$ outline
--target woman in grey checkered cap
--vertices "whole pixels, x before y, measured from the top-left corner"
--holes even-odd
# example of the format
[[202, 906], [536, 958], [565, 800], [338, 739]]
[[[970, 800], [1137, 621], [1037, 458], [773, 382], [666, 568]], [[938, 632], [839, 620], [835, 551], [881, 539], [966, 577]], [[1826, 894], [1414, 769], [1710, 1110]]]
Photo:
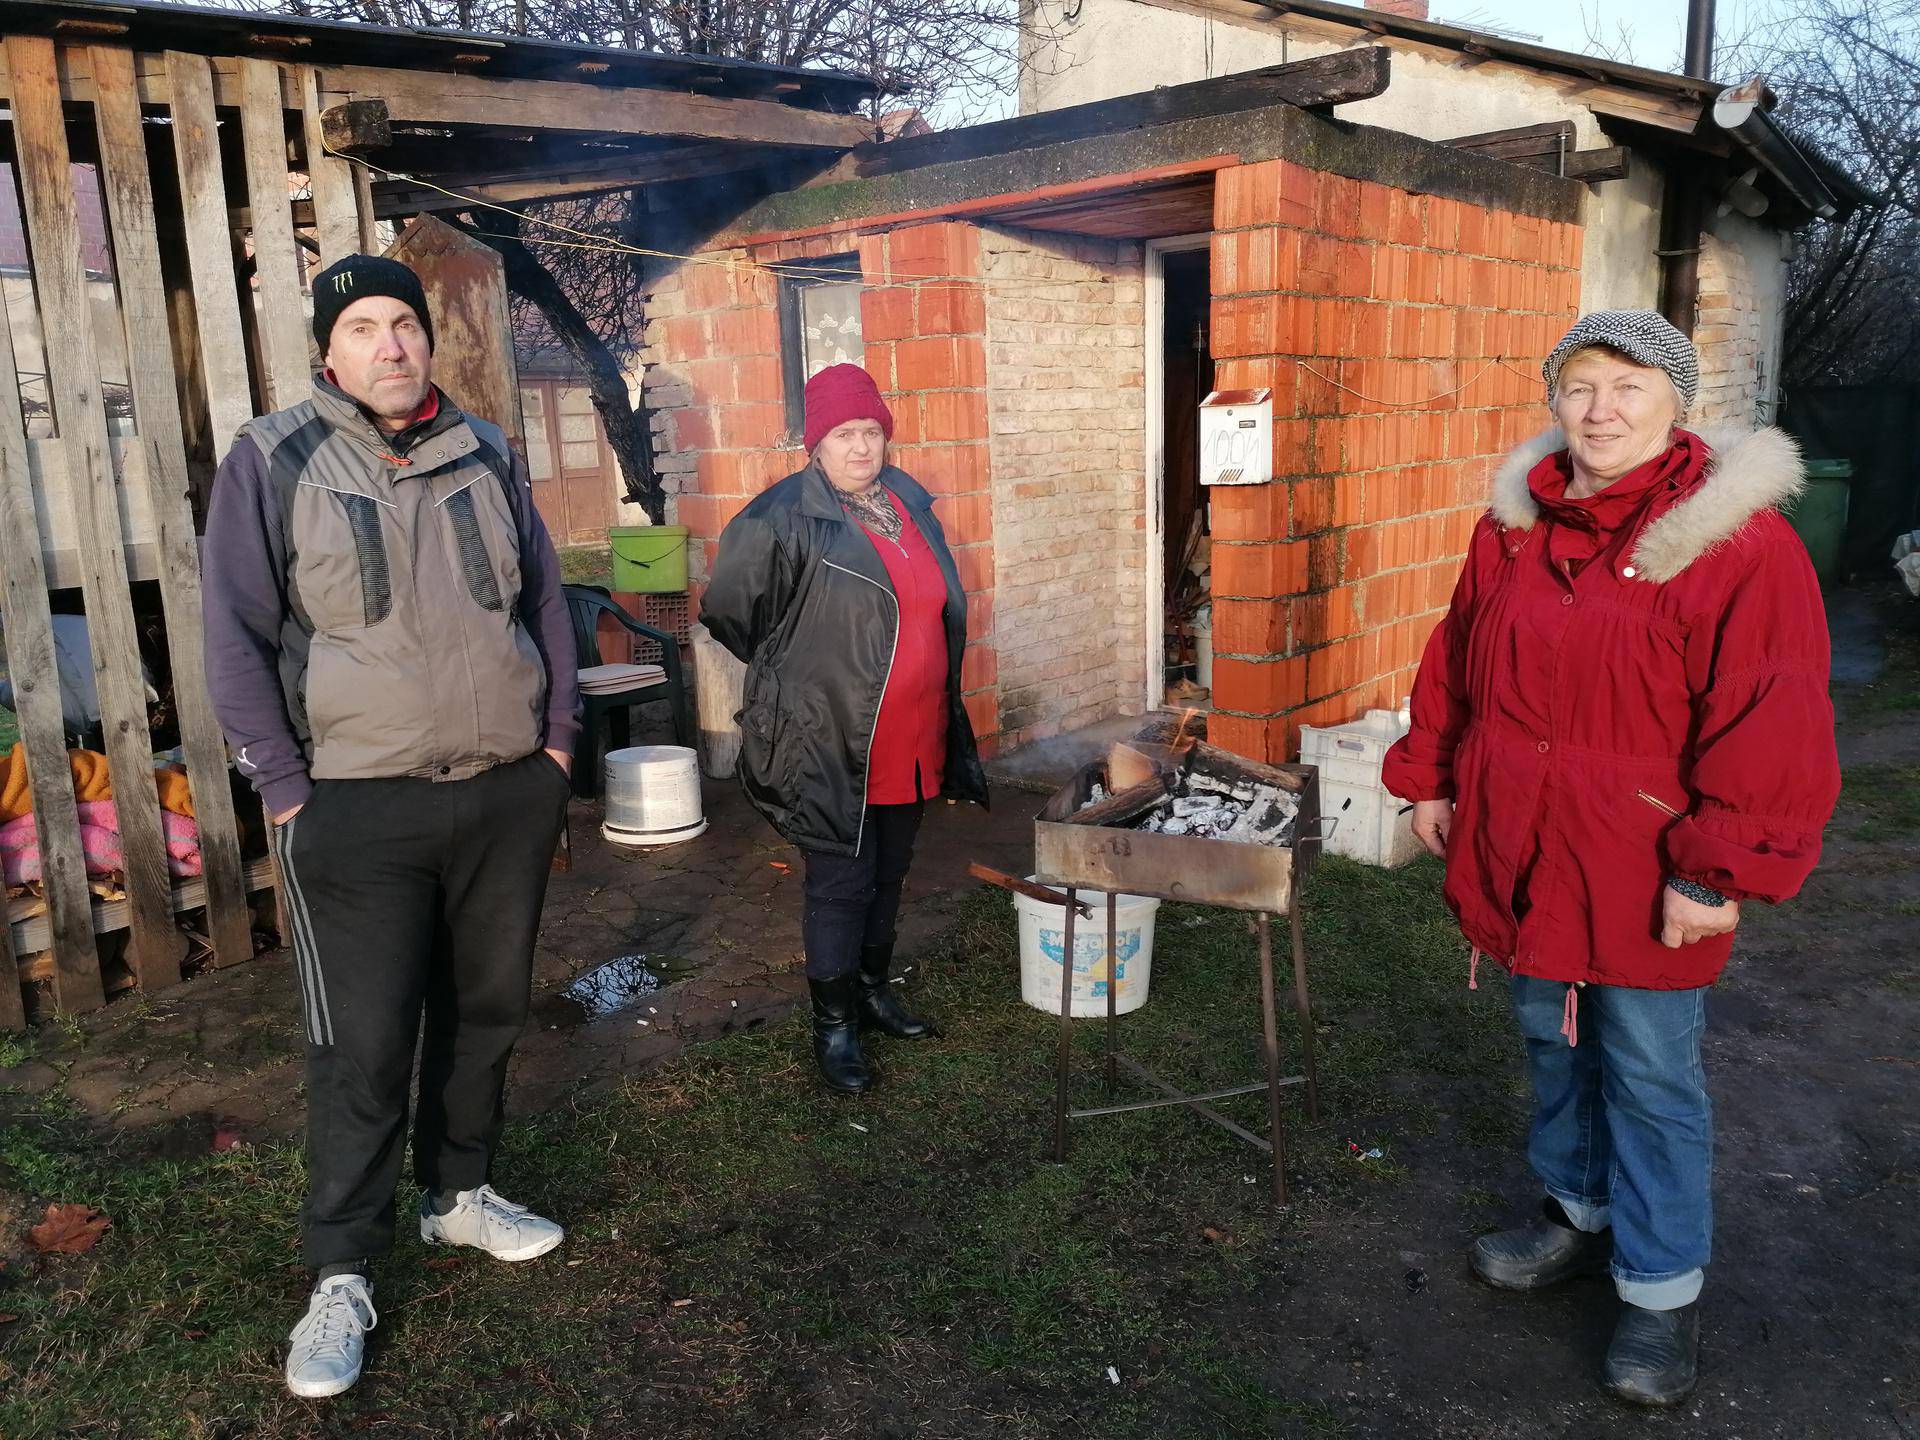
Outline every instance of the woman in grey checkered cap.
[[1545, 1191], [1541, 1218], [1474, 1243], [1471, 1265], [1491, 1285], [1522, 1291], [1609, 1269], [1624, 1305], [1605, 1364], [1606, 1388], [1631, 1402], [1678, 1404], [1697, 1380], [1698, 1306], [1711, 1240], [1711, 1112], [1700, 1059], [1706, 991], [1724, 969], [1744, 902], [1788, 899], [1813, 869], [1838, 790], [1824, 607], [1806, 551], [1776, 507], [1804, 484], [1797, 448], [1777, 429], [1722, 433], [1683, 426], [1699, 387], [1693, 344], [1655, 311], [1588, 314], [1556, 346], [1543, 367], [1555, 427], [1504, 462], [1445, 619], [1430, 639], [1412, 697], [1412, 731], [1387, 757], [1386, 786], [1414, 806], [1414, 830], [1447, 867], [1446, 896], [1470, 944], [1509, 970], [1512, 1005], [1526, 1045], [1535, 1099], [1527, 1156]]

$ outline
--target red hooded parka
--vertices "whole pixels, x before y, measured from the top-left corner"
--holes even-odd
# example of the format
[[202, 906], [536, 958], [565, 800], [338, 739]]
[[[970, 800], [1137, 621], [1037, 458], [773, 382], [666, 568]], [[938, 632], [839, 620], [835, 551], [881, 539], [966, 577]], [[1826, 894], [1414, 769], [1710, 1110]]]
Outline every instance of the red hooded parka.
[[1815, 864], [1840, 785], [1828, 688], [1829, 646], [1821, 595], [1804, 547], [1775, 507], [1803, 486], [1799, 453], [1779, 430], [1708, 439], [1680, 430], [1670, 450], [1586, 502], [1565, 497], [1571, 467], [1557, 429], [1515, 452], [1500, 469], [1491, 510], [1476, 529], [1448, 614], [1430, 639], [1412, 695], [1412, 730], [1387, 755], [1385, 785], [1404, 800], [1454, 799], [1444, 892], [1469, 942], [1521, 975], [1640, 988], [1681, 989], [1711, 984], [1726, 965], [1731, 934], [1669, 949], [1659, 942], [1666, 879], [1689, 878], [1739, 900], [1781, 901], [1795, 894]]

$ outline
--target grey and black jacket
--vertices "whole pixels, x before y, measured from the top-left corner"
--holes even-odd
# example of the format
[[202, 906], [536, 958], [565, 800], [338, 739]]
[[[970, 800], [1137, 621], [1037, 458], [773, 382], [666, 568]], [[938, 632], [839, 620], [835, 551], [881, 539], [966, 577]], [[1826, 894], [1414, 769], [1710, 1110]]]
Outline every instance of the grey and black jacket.
[[316, 376], [313, 399], [242, 426], [216, 477], [204, 545], [207, 679], [219, 721], [270, 814], [303, 804], [315, 779], [418, 777], [461, 780], [544, 747], [571, 750], [579, 727], [574, 645], [552, 544], [536, 510], [524, 466], [495, 425], [464, 414], [440, 392], [438, 414], [397, 437], [384, 435], [350, 396]]
[[[747, 798], [783, 837], [800, 847], [844, 855], [856, 854], [864, 825], [868, 757], [897, 635], [899, 607], [883, 562], [865, 532], [850, 520], [823, 473], [811, 465], [768, 488], [728, 524], [719, 541], [717, 562], [702, 604], [701, 621], [716, 640], [749, 666], [743, 696], [740, 773]], [[888, 466], [879, 479], [904, 507], [938, 561], [947, 585], [948, 735], [944, 793], [986, 805], [987, 787], [972, 726], [961, 700], [960, 670], [967, 630], [967, 599], [928, 492], [903, 471]]]

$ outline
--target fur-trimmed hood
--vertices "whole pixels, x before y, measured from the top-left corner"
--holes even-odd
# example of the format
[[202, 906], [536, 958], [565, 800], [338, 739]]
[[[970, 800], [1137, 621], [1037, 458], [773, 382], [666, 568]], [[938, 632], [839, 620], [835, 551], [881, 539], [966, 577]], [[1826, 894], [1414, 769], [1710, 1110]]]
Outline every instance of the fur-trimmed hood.
[[[1696, 560], [1732, 538], [1760, 511], [1777, 507], [1798, 495], [1806, 483], [1798, 442], [1776, 427], [1748, 431], [1720, 429], [1698, 431], [1710, 450], [1705, 476], [1695, 490], [1647, 525], [1638, 538], [1631, 558], [1638, 580], [1661, 584], [1680, 575]], [[1557, 425], [1512, 451], [1496, 473], [1490, 510], [1496, 522], [1511, 529], [1530, 530], [1540, 515], [1527, 478], [1540, 461], [1567, 446], [1563, 432]]]

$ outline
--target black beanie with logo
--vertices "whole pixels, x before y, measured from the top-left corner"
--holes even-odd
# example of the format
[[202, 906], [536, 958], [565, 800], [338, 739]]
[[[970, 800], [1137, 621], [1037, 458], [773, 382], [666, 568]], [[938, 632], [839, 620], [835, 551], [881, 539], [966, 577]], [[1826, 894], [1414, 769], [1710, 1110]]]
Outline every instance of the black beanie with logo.
[[331, 333], [340, 314], [358, 300], [372, 296], [386, 296], [410, 305], [425, 331], [430, 350], [434, 343], [433, 327], [423, 287], [417, 274], [405, 264], [385, 257], [355, 254], [344, 257], [315, 276], [312, 283], [313, 307], [313, 333], [323, 358], [329, 350]]

